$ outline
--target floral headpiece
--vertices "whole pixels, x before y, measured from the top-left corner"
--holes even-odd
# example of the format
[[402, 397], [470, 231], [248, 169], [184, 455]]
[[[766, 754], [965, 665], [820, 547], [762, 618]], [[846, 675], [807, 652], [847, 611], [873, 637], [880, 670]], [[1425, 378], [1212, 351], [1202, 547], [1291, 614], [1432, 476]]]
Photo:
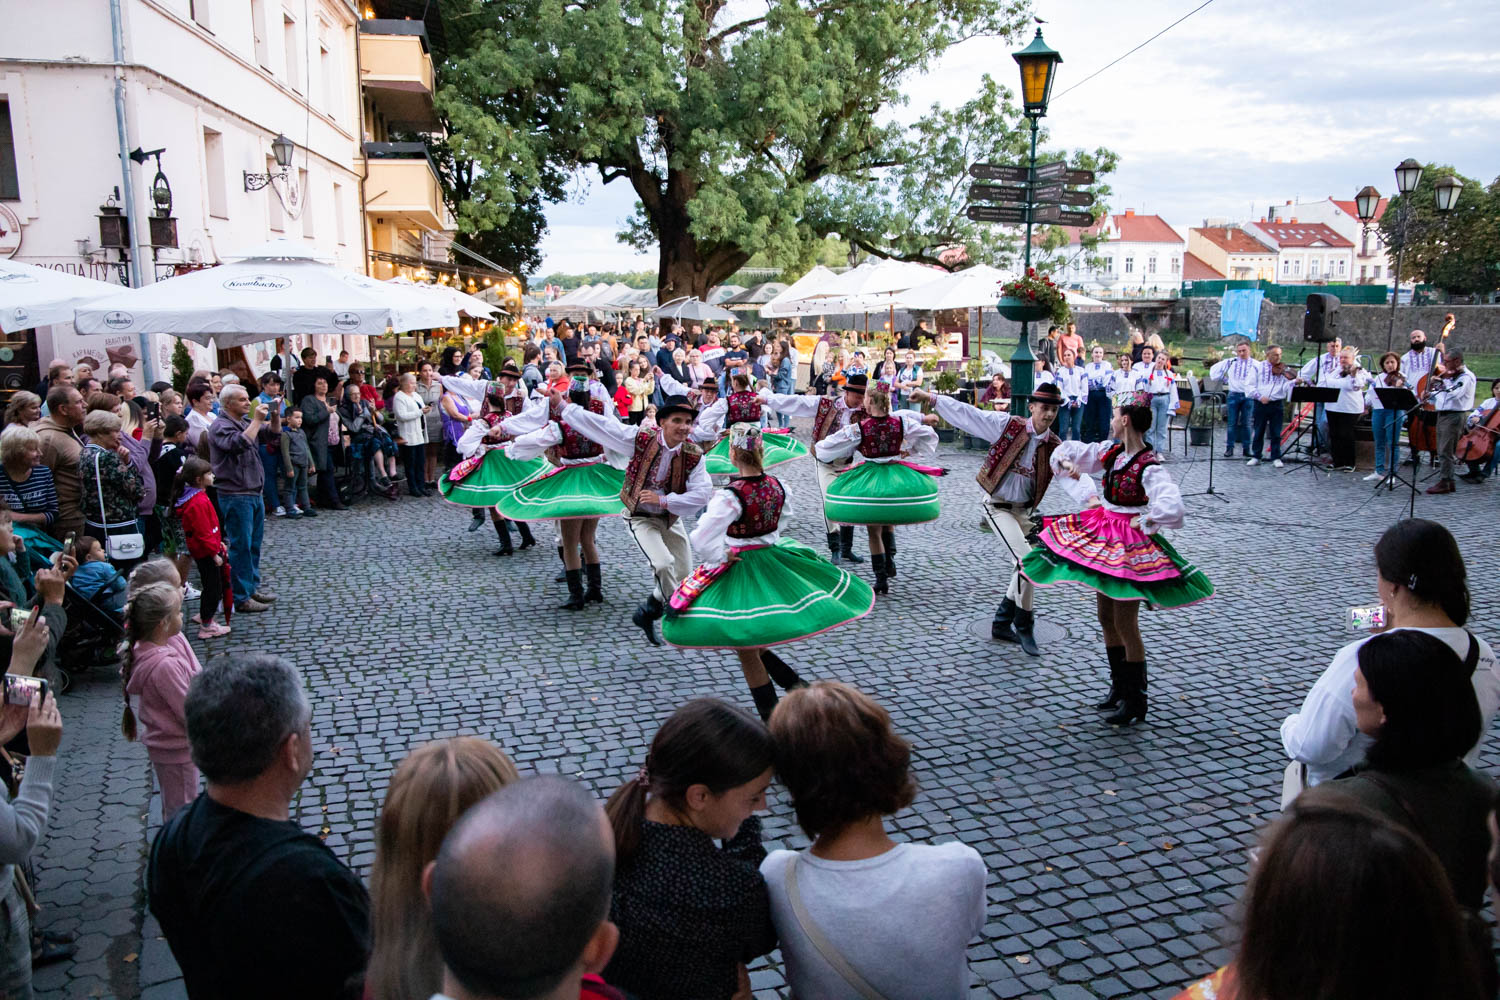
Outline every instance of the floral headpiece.
[[1152, 394], [1143, 390], [1138, 390], [1128, 395], [1122, 403], [1122, 407], [1150, 409], [1152, 404]]

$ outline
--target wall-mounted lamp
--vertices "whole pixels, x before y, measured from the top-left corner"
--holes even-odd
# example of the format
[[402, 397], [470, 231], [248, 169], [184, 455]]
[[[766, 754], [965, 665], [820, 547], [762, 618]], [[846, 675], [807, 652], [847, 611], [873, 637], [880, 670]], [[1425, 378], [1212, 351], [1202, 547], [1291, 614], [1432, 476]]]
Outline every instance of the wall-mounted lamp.
[[279, 134], [271, 143], [274, 160], [280, 170], [276, 173], [259, 173], [244, 171], [244, 190], [248, 192], [261, 190], [276, 180], [287, 180], [295, 146], [293, 142], [283, 134]]

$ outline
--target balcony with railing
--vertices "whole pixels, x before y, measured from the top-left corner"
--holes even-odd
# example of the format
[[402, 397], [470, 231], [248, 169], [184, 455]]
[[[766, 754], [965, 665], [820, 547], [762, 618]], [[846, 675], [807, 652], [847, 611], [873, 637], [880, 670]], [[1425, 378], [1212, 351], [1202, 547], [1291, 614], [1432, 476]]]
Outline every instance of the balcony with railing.
[[437, 170], [424, 144], [417, 142], [367, 142], [362, 145], [369, 173], [365, 184], [366, 212], [368, 216], [404, 219], [429, 230], [450, 230], [455, 226], [444, 201]]
[[434, 73], [425, 26], [421, 21], [386, 19], [367, 19], [359, 21], [360, 41], [359, 57], [361, 85], [376, 107], [390, 124], [416, 131], [431, 131], [440, 127], [433, 105]]

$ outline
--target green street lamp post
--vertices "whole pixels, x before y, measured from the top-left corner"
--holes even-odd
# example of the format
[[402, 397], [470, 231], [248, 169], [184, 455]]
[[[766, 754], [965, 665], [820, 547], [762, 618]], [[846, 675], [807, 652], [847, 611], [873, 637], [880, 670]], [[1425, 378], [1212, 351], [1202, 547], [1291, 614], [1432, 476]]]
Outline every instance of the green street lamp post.
[[[1402, 195], [1397, 218], [1396, 236], [1397, 260], [1393, 274], [1388, 327], [1387, 352], [1391, 349], [1394, 338], [1394, 327], [1410, 219], [1410, 200], [1420, 181], [1423, 171], [1422, 165], [1412, 158], [1408, 158], [1395, 168], [1398, 194]], [[1456, 177], [1446, 176], [1439, 179], [1434, 186], [1435, 206], [1440, 215], [1445, 215], [1455, 207], [1464, 183]], [[1360, 222], [1366, 226], [1375, 222], [1380, 194], [1373, 186], [1367, 186], [1356, 195], [1356, 209]]]
[[[1039, 119], [1045, 116], [1055, 78], [1055, 67], [1063, 61], [1061, 55], [1046, 44], [1039, 27], [1030, 45], [1012, 55], [1020, 69], [1023, 112], [1030, 122], [1030, 146], [1026, 198], [1028, 205], [1034, 204], [1036, 183], [1035, 172]], [[1021, 330], [1016, 349], [1011, 357], [1012, 413], [1024, 416], [1034, 384], [1034, 356], [1030, 344], [1030, 320], [1021, 320]], [[1026, 222], [1023, 275], [1031, 268], [1033, 214], [1028, 210]]]

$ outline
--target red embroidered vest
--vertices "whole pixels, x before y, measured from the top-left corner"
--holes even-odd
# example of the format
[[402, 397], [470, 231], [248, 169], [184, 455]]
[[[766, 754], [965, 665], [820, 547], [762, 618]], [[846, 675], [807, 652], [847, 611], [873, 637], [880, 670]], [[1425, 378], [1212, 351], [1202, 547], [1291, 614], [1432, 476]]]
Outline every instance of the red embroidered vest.
[[523, 396], [519, 395], [505, 397], [504, 404], [504, 409], [508, 415], [515, 415], [521, 413], [525, 401]]
[[885, 417], [866, 417], [858, 422], [862, 438], [856, 450], [866, 458], [876, 458], [894, 456], [900, 453], [904, 435], [903, 425], [900, 418], [892, 416]]
[[684, 442], [670, 463], [665, 483], [652, 483], [662, 447], [659, 430], [649, 429], [637, 433], [633, 455], [628, 463], [620, 498], [632, 515], [638, 510], [640, 493], [650, 487], [662, 494], [682, 493], [685, 489], [688, 477], [701, 459], [703, 451], [691, 442]]
[[727, 408], [726, 425], [744, 422], [759, 424], [762, 414], [762, 406], [757, 394], [751, 391], [735, 392], [727, 397]]
[[[551, 450], [561, 459], [580, 459], [597, 457], [603, 454], [604, 450], [603, 446], [586, 437], [568, 425], [561, 417], [561, 407], [554, 402], [551, 407], [551, 419], [558, 424], [562, 438], [562, 443]], [[602, 401], [591, 398], [587, 407], [590, 412], [600, 414], [604, 412]]]
[[1149, 449], [1144, 449], [1138, 453], [1119, 470], [1113, 469], [1113, 462], [1123, 450], [1123, 445], [1117, 444], [1106, 451], [1102, 457], [1105, 468], [1103, 493], [1105, 501], [1118, 506], [1145, 507], [1149, 500], [1142, 482], [1143, 473], [1147, 467], [1160, 464], [1160, 458]]
[[[813, 439], [814, 443], [822, 440], [839, 429], [839, 401], [832, 397], [825, 397], [820, 399], [813, 426]], [[850, 422], [857, 422], [865, 416], [863, 408], [849, 411]]]
[[776, 478], [764, 474], [756, 477], [737, 478], [730, 480], [726, 487], [735, 493], [742, 505], [742, 514], [725, 530], [729, 537], [742, 539], [763, 536], [776, 530], [779, 524], [779, 516], [785, 501], [785, 490]]
[[[1024, 419], [1012, 416], [989, 450], [975, 479], [988, 494], [992, 494], [1006, 474], [1010, 472], [1024, 451], [1030, 436]], [[1052, 477], [1050, 459], [1054, 450], [1061, 442], [1059, 437], [1049, 430], [1041, 439], [1034, 454], [1033, 469], [1035, 487], [1031, 501], [1033, 507], [1039, 505]]]

